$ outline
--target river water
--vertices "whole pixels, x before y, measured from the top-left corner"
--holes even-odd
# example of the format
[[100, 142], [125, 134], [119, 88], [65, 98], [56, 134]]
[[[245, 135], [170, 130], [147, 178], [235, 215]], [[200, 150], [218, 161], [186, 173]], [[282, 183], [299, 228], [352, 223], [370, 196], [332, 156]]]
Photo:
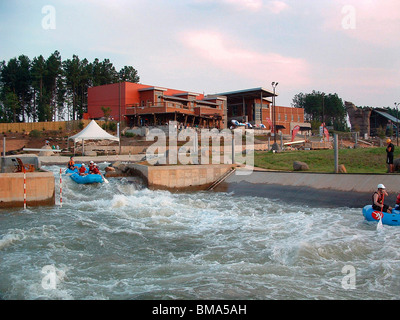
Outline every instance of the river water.
[[[121, 179], [109, 179], [110, 184], [92, 185], [77, 185], [70, 178], [63, 176], [63, 205], [60, 209], [58, 194], [55, 206], [23, 209], [0, 209], [0, 299], [245, 299], [397, 299], [400, 291], [400, 228], [387, 226], [378, 232], [376, 226], [363, 220], [361, 209], [339, 208], [332, 209], [290, 205], [265, 197], [236, 196], [230, 193], [215, 193], [203, 192], [176, 194], [165, 191], [152, 191], [142, 187], [138, 182]], [[46, 166], [55, 173], [56, 191], [59, 187], [58, 166]]]

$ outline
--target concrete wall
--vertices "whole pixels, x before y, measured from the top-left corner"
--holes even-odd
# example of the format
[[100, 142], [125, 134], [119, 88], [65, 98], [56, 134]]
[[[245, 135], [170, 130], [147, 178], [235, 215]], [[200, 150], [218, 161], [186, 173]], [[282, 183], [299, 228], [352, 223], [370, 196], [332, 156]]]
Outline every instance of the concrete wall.
[[4, 157], [6, 158], [1, 157], [0, 160], [0, 166], [1, 170], [0, 173], [12, 173], [15, 171], [15, 167], [13, 162], [12, 159], [20, 158], [24, 164], [32, 164], [34, 165], [36, 170], [38, 170], [39, 169], [41, 165], [39, 157], [37, 155], [21, 154], [22, 155], [8, 156]]
[[277, 172], [263, 171], [255, 171], [249, 175], [232, 175], [225, 181], [229, 183], [244, 181], [255, 184], [272, 184], [299, 187], [309, 187], [317, 189], [324, 189], [348, 192], [346, 191], [365, 193], [363, 192], [371, 193], [375, 191], [379, 183], [383, 183], [386, 187], [388, 192], [397, 195], [400, 191], [399, 176], [395, 174], [337, 174], [309, 173]]
[[395, 174], [372, 174], [368, 175], [356, 174], [330, 174], [279, 172], [259, 171], [255, 170], [250, 175], [244, 175], [238, 174], [229, 176], [215, 191], [232, 192], [238, 196], [255, 196], [281, 200], [286, 203], [290, 203], [296, 205], [300, 208], [307, 206], [316, 207], [328, 207], [332, 208], [345, 207], [361, 208], [367, 204], [371, 204], [372, 194], [377, 188], [378, 183], [382, 183], [386, 186], [389, 196], [385, 198], [385, 203], [393, 207], [396, 201], [396, 197], [400, 192], [399, 175]]
[[229, 170], [233, 165], [224, 165], [220, 164], [216, 165], [185, 165], [163, 166], [149, 166], [137, 164], [133, 164], [132, 166], [145, 181], [150, 189], [189, 190], [200, 190], [205, 189]]
[[[31, 173], [26, 173], [26, 195], [27, 206], [55, 205], [55, 180], [52, 172], [33, 172]], [[23, 207], [24, 199], [24, 173], [0, 173], [0, 208], [13, 207]]]

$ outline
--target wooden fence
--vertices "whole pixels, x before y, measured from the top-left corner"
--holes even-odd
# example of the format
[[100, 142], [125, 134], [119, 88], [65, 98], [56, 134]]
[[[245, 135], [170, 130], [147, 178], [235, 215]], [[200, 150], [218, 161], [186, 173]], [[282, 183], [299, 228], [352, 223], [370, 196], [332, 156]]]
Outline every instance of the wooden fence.
[[[83, 119], [81, 120], [68, 121], [48, 122], [40, 122], [18, 123], [0, 123], [0, 133], [5, 134], [9, 132], [18, 133], [24, 133], [22, 132], [28, 133], [33, 130], [44, 131], [72, 131], [82, 129], [88, 125], [92, 121]], [[101, 127], [103, 121], [96, 121]]]

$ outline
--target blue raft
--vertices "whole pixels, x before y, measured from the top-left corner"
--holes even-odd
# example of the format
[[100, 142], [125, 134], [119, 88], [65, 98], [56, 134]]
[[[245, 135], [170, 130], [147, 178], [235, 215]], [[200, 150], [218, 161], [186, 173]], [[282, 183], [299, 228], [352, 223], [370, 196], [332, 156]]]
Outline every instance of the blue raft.
[[99, 183], [103, 183], [104, 181], [101, 175], [99, 174], [90, 174], [83, 176], [82, 176], [77, 173], [74, 173], [70, 175], [70, 176], [73, 181], [79, 184], [88, 184]]
[[[81, 168], [81, 164], [75, 164], [75, 167], [77, 167], [77, 169], [72, 170], [68, 168], [66, 169], [65, 174], [68, 174], [79, 173], [79, 169]], [[89, 171], [89, 170], [87, 167], [85, 173], [88, 173]]]
[[364, 216], [367, 221], [373, 221], [378, 222], [379, 220], [380, 215], [382, 215], [382, 224], [383, 224], [394, 226], [399, 226], [400, 224], [400, 211], [395, 209], [392, 209], [392, 213], [382, 212], [373, 209], [371, 205], [365, 205], [362, 211]]

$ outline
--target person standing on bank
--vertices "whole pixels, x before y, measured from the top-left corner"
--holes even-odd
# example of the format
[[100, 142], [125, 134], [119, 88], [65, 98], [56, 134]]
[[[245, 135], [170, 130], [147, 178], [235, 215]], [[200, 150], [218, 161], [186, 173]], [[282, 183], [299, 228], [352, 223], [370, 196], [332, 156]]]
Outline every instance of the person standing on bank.
[[386, 197], [389, 195], [388, 194], [384, 185], [382, 184], [380, 184], [377, 186], [378, 190], [373, 194], [372, 199], [373, 203], [372, 204], [373, 209], [379, 211], [391, 213], [392, 209], [393, 208], [385, 204], [384, 203], [384, 197]]
[[394, 171], [393, 158], [394, 160], [394, 146], [391, 142], [391, 139], [387, 139], [387, 146], [386, 150], [387, 154], [387, 160], [386, 162], [389, 166], [389, 173], [393, 173]]

